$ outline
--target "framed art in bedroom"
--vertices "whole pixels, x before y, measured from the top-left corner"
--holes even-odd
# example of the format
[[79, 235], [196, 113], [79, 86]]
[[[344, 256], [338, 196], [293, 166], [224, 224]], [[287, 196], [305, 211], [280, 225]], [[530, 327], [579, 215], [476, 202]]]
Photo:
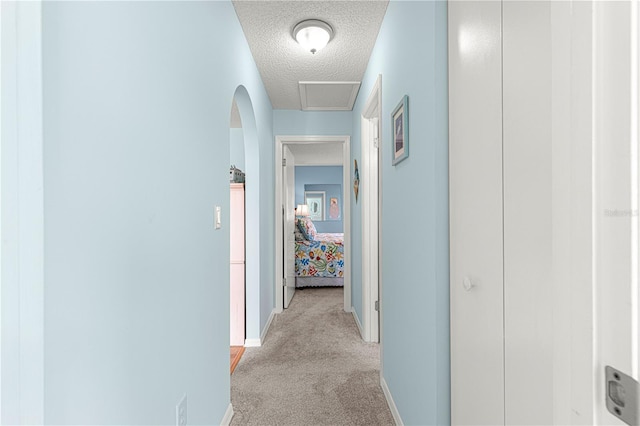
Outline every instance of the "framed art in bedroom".
[[324, 191], [305, 191], [305, 203], [309, 208], [309, 218], [313, 221], [325, 221], [325, 197], [326, 195]]
[[392, 161], [392, 165], [396, 165], [405, 159], [409, 157], [409, 118], [408, 97], [406, 94], [391, 114], [393, 135], [392, 136], [392, 146], [393, 150]]

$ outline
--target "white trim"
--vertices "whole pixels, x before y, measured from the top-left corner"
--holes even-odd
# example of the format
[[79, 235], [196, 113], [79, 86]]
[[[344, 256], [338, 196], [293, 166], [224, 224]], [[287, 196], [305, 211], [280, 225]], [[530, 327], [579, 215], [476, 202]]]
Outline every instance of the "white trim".
[[344, 259], [345, 263], [344, 286], [344, 309], [346, 313], [351, 309], [352, 305], [351, 294], [352, 290], [351, 285], [352, 270], [351, 253], [351, 206], [350, 202], [351, 198], [351, 171], [350, 173], [351, 156], [350, 137], [346, 135], [343, 145], [343, 202], [344, 214], [343, 218], [344, 236]]
[[262, 341], [260, 338], [256, 339], [255, 338], [253, 339], [245, 339], [245, 347], [261, 347], [262, 345]]
[[[2, 361], [2, 349], [3, 345], [2, 334], [2, 292], [3, 294], [2, 279], [2, 244], [0, 243], [0, 423], [2, 423], [3, 416], [2, 413], [3, 400], [2, 395], [3, 382], [2, 377], [2, 371], [4, 367]], [[2, 127], [3, 123], [2, 104], [2, 100], [0, 96], [0, 242], [2, 241], [2, 206], [4, 203], [2, 196], [2, 147]], [[1, 64], [1, 58], [3, 57], [2, 40], [2, 32], [0, 29], [0, 95], [2, 92], [2, 78], [3, 74], [2, 69], [4, 68]], [[3, 16], [2, 12], [3, 8], [0, 3], [0, 28], [2, 28]]]
[[266, 324], [260, 336], [260, 343], [262, 344], [265, 340], [271, 324], [275, 316], [275, 310], [274, 308], [271, 312]]
[[322, 166], [320, 167], [329, 166], [343, 166], [343, 163], [337, 163], [332, 161], [324, 163], [320, 161], [308, 161], [303, 159], [301, 160], [296, 159], [295, 164], [297, 166]]
[[4, 190], [2, 194], [2, 289], [4, 304], [0, 309], [2, 314], [3, 340], [0, 350], [2, 354], [2, 405], [2, 422], [9, 424], [44, 424], [44, 208], [43, 185], [43, 117], [42, 72], [42, 5], [40, 1], [28, 2], [2, 2], [2, 25], [4, 37], [2, 41], [2, 111], [2, 182]]
[[344, 241], [345, 272], [344, 281], [344, 312], [350, 312], [351, 306], [351, 226], [350, 219], [351, 215], [350, 208], [350, 136], [286, 136], [276, 135], [275, 140], [275, 201], [274, 205], [275, 211], [275, 277], [274, 281], [275, 289], [275, 313], [281, 313], [283, 309], [283, 294], [282, 279], [283, 275], [282, 258], [282, 241], [283, 237], [282, 214], [282, 188], [283, 184], [282, 149], [283, 145], [321, 143], [343, 143], [343, 179]]
[[400, 414], [394, 401], [389, 388], [384, 378], [381, 373], [380, 378], [380, 385], [383, 391], [386, 400], [392, 415], [397, 426], [403, 426], [404, 424], [401, 418]]
[[639, 332], [640, 321], [639, 316], [639, 303], [638, 264], [639, 254], [638, 249], [639, 237], [638, 206], [639, 193], [638, 180], [639, 139], [638, 135], [639, 129], [638, 116], [639, 112], [638, 83], [639, 78], [638, 61], [638, 42], [639, 32], [638, 25], [639, 13], [638, 0], [632, 0], [631, 5], [631, 53], [631, 111], [630, 115], [631, 127], [631, 162], [630, 166], [631, 176], [631, 210], [636, 210], [636, 216], [632, 217], [631, 262], [631, 308], [632, 322], [631, 326], [632, 350], [632, 364], [631, 373], [634, 377], [639, 378], [640, 359]]
[[[638, 5], [638, 0], [634, 0], [634, 9], [632, 17], [634, 27], [633, 48], [633, 55], [635, 87], [632, 96], [634, 100], [634, 106], [633, 117], [635, 130], [633, 155], [635, 180], [632, 184], [632, 195], [633, 199], [632, 206], [637, 211], [639, 207], [640, 193], [640, 123], [638, 120], [640, 105], [640, 58], [640, 5]], [[638, 215], [634, 219], [635, 224], [634, 251], [632, 259], [632, 265], [634, 272], [634, 281], [632, 289], [632, 314], [635, 318], [632, 319], [632, 335], [634, 339], [632, 346], [635, 350], [635, 358], [631, 361], [635, 364], [632, 369], [635, 371], [635, 378], [640, 380], [640, 344], [639, 340], [640, 328], [640, 266], [639, 261], [640, 257], [639, 253], [640, 249], [640, 225]]]
[[[375, 302], [380, 300], [379, 296], [380, 276], [380, 200], [379, 196], [381, 184], [380, 161], [381, 119], [381, 75], [379, 75], [364, 107], [361, 117], [361, 168], [362, 180], [361, 191], [362, 207], [361, 211], [362, 219], [362, 291], [363, 339], [367, 342], [379, 342], [379, 312], [375, 310]], [[377, 183], [375, 191], [371, 186], [370, 182]]]
[[[595, 275], [593, 321], [595, 328], [594, 338], [595, 404], [596, 412], [593, 424], [618, 423], [605, 406], [606, 384], [601, 373], [607, 364], [637, 377], [638, 351], [637, 329], [637, 307], [638, 297], [636, 275], [634, 268], [637, 263], [633, 240], [637, 227], [638, 212], [634, 200], [637, 161], [636, 132], [633, 128], [638, 119], [631, 114], [637, 114], [635, 97], [638, 93], [637, 83], [631, 84], [631, 79], [637, 79], [637, 65], [632, 65], [631, 61], [637, 61], [637, 53], [631, 50], [637, 48], [637, 42], [630, 39], [637, 36], [637, 31], [633, 28], [638, 17], [635, 2], [627, 2], [615, 7], [606, 2], [594, 2], [593, 90], [594, 158], [593, 214], [595, 235], [593, 239], [594, 269]], [[626, 219], [615, 219], [619, 211]], [[631, 65], [622, 67], [618, 64]]]
[[364, 333], [363, 328], [360, 321], [354, 308], [352, 306], [351, 312], [354, 318], [354, 320], [359, 331], [360, 335], [364, 341]]
[[223, 418], [220, 423], [221, 426], [226, 426], [230, 425], [234, 415], [234, 411], [231, 403], [229, 403], [229, 404]]
[[249, 339], [245, 339], [244, 347], [261, 347], [265, 340], [268, 332], [276, 313], [276, 309], [273, 309], [270, 315], [264, 328], [261, 333], [260, 338], [256, 339], [257, 338]]

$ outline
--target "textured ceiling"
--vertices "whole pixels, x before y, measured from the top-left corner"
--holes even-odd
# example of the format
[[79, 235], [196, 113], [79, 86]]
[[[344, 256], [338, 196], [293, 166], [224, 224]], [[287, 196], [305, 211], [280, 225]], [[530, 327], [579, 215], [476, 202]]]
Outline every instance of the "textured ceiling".
[[[360, 81], [365, 71], [387, 7], [388, 0], [308, 1], [234, 0], [233, 4], [274, 109], [301, 109], [299, 81]], [[303, 49], [293, 38], [291, 33], [294, 26], [301, 21], [307, 19], [320, 19], [331, 25], [334, 31], [333, 38], [325, 48], [314, 55]]]

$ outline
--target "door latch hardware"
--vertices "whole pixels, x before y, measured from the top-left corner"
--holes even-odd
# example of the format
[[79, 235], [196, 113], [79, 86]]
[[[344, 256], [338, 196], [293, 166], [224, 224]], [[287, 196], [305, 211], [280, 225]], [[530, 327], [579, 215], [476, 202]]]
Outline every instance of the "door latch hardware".
[[640, 395], [640, 387], [638, 382], [630, 376], [610, 366], [605, 366], [605, 384], [606, 404], [608, 411], [628, 425], [638, 425], [640, 418], [640, 405], [638, 399]]
[[379, 311], [379, 301], [376, 300], [375, 303], [375, 311]]

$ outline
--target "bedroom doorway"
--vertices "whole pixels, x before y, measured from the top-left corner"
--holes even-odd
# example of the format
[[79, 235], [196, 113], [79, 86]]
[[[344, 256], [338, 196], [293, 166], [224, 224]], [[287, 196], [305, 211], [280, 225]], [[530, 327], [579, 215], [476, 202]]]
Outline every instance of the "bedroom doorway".
[[[294, 210], [296, 205], [291, 191], [296, 165], [323, 166], [341, 166], [343, 171], [342, 176], [340, 197], [325, 197], [326, 208], [322, 213], [328, 215], [336, 213], [331, 213], [331, 199], [336, 198], [336, 202], [342, 201], [343, 235], [342, 247], [343, 253], [343, 303], [345, 312], [352, 312], [351, 293], [350, 224], [350, 141], [350, 136], [276, 136], [275, 181], [275, 241], [275, 289], [276, 303], [275, 312], [280, 313], [286, 308], [295, 291], [294, 252], [295, 241], [293, 240], [295, 215]], [[295, 164], [289, 164], [292, 158]]]

